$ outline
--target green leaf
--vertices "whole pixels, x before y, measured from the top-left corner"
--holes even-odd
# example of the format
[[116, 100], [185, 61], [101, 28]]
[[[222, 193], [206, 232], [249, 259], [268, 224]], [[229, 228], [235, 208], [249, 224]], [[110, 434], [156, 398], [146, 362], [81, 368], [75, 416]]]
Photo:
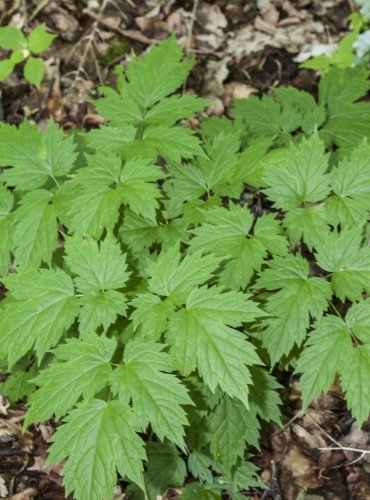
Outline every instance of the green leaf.
[[0, 47], [1, 47], [7, 50], [12, 50], [23, 49], [27, 48], [27, 43], [26, 39], [21, 30], [13, 26], [7, 26], [3, 27], [0, 27]]
[[294, 345], [301, 345], [306, 335], [306, 331], [310, 323], [310, 316], [319, 319], [326, 308], [331, 295], [330, 285], [324, 278], [316, 277], [309, 277], [309, 269], [308, 262], [299, 255], [288, 254], [285, 258], [278, 257], [268, 262], [269, 268], [263, 272], [257, 282], [257, 288], [275, 291], [268, 299], [265, 309], [272, 317], [264, 321], [265, 329], [262, 334], [263, 343], [269, 354], [273, 365], [284, 355], [288, 355]]
[[268, 150], [274, 141], [274, 138], [258, 138], [250, 143], [248, 146], [240, 155], [237, 168], [235, 172], [235, 178], [253, 186], [260, 187], [265, 186], [264, 177], [265, 179], [265, 171], [264, 158]]
[[188, 463], [187, 463], [189, 471], [194, 477], [199, 479], [205, 482], [212, 483], [213, 479], [211, 470], [209, 468], [215, 464], [211, 457], [205, 454], [195, 450], [189, 455], [188, 459]]
[[162, 300], [154, 294], [147, 293], [145, 294], [138, 294], [130, 303], [135, 309], [131, 315], [130, 318], [133, 322], [134, 329], [137, 330], [140, 326], [140, 331], [143, 336], [155, 340], [159, 340], [162, 333], [166, 330], [168, 319], [174, 310], [174, 305], [171, 300]]
[[134, 419], [131, 409], [124, 403], [120, 401], [112, 401], [106, 402], [98, 399], [94, 399], [80, 405], [69, 414], [53, 436], [48, 463], [58, 463], [68, 457], [67, 463], [63, 468], [64, 483], [67, 495], [74, 489], [76, 500], [84, 500], [88, 498], [110, 498], [117, 480], [116, 468], [122, 477], [126, 477], [143, 488], [141, 476], [142, 470], [142, 462], [145, 458], [144, 443], [135, 431]]
[[158, 200], [161, 196], [160, 192], [156, 184], [157, 180], [163, 177], [158, 167], [147, 160], [137, 160], [133, 159], [125, 163], [120, 178], [120, 182], [117, 188], [117, 192], [120, 197], [123, 204], [128, 205], [133, 212], [151, 220], [155, 220], [155, 212], [158, 207]]
[[149, 276], [148, 285], [150, 291], [155, 294], [160, 296], [169, 297], [176, 303], [184, 303], [192, 289], [197, 285], [205, 283], [212, 277], [214, 272], [218, 266], [220, 259], [212, 256], [206, 256], [202, 257], [197, 254], [186, 255], [180, 263], [181, 255], [177, 245], [165, 252], [163, 252], [154, 260], [148, 259], [146, 268]]
[[29, 399], [30, 407], [26, 415], [25, 426], [36, 421], [44, 421], [54, 415], [58, 420], [71, 409], [81, 396], [86, 400], [90, 399], [107, 385], [111, 372], [110, 362], [116, 347], [116, 341], [103, 336], [99, 337], [95, 334], [85, 335], [84, 339], [68, 339], [67, 343], [59, 345], [53, 352], [56, 359], [32, 381], [40, 387]]
[[245, 288], [251, 279], [255, 271], [259, 271], [265, 258], [268, 254], [268, 248], [279, 254], [286, 252], [287, 243], [281, 232], [278, 221], [274, 220], [271, 214], [258, 219], [254, 229], [254, 235], [249, 235], [253, 222], [253, 215], [247, 208], [234, 204], [230, 204], [228, 209], [221, 207], [210, 208], [205, 214], [205, 223], [193, 231], [195, 237], [190, 242], [190, 249], [194, 251], [210, 252], [220, 257], [228, 258], [228, 261], [220, 275], [220, 282], [228, 288], [236, 289]]
[[352, 304], [352, 305], [346, 314], [346, 318], [345, 319], [349, 329], [356, 337], [358, 339], [365, 344], [369, 343], [370, 312], [370, 304], [369, 300], [356, 303]]
[[274, 207], [287, 211], [297, 208], [307, 203], [316, 203], [321, 201], [326, 198], [330, 191], [329, 182], [329, 176], [326, 172], [328, 167], [328, 156], [325, 152], [325, 147], [318, 137], [314, 135], [309, 139], [303, 139], [297, 147], [293, 142], [290, 146], [286, 164], [280, 168], [273, 166], [266, 168], [266, 173], [265, 180], [269, 187], [265, 191], [269, 199], [274, 202]]
[[181, 158], [192, 158], [196, 156], [204, 156], [204, 152], [200, 144], [199, 139], [194, 136], [194, 131], [191, 130], [182, 126], [172, 127], [156, 126], [152, 125], [146, 128], [143, 135], [143, 145], [153, 149], [159, 155], [164, 157], [168, 160], [177, 162], [181, 160]]
[[328, 215], [332, 224], [338, 224], [350, 226], [363, 224], [368, 218], [370, 202], [370, 146], [365, 141], [353, 150], [350, 156], [342, 160], [337, 167], [334, 167], [331, 172], [331, 184], [334, 194], [328, 198], [325, 205]]
[[233, 475], [233, 480], [240, 489], [247, 490], [254, 487], [266, 488], [266, 487], [258, 475], [259, 470], [257, 466], [250, 462], [243, 461], [241, 465], [237, 467]]
[[186, 465], [184, 461], [179, 455], [179, 453], [175, 445], [171, 443], [164, 443], [148, 442], [146, 446], [148, 458], [148, 465], [144, 477], [145, 485], [150, 499], [155, 499], [157, 495], [163, 494], [168, 487], [178, 487], [183, 485], [186, 475]]
[[82, 333], [95, 331], [101, 326], [103, 327], [103, 331], [106, 332], [110, 325], [116, 321], [118, 315], [122, 316], [126, 316], [127, 308], [127, 300], [125, 295], [120, 292], [112, 290], [101, 292], [97, 292], [95, 295], [91, 294], [84, 296], [80, 299], [81, 310], [79, 316], [79, 331]]
[[316, 245], [317, 251], [316, 257], [318, 265], [326, 271], [332, 273], [331, 282], [334, 292], [339, 299], [344, 301], [346, 297], [352, 300], [361, 300], [363, 291], [369, 291], [370, 275], [370, 248], [367, 246], [362, 246], [362, 228], [361, 226], [348, 229], [344, 229], [339, 233], [336, 231], [331, 232], [326, 238]]
[[323, 76], [319, 85], [319, 98], [320, 104], [327, 106], [328, 112], [328, 117], [324, 126], [320, 132], [320, 136], [328, 143], [334, 143], [339, 146], [347, 149], [357, 145], [363, 140], [364, 136], [370, 137], [370, 127], [369, 123], [370, 111], [370, 105], [367, 103], [361, 103], [355, 102], [362, 97], [365, 96], [370, 86], [368, 79], [368, 71], [364, 64], [356, 66], [357, 67], [341, 69], [334, 67]]
[[124, 287], [128, 279], [129, 275], [127, 271], [126, 256], [122, 254], [118, 243], [113, 236], [109, 235], [100, 243], [90, 238], [69, 238], [65, 246], [66, 252], [65, 260], [73, 273], [77, 275], [74, 281], [79, 292], [83, 294], [92, 294], [96, 292], [111, 290], [116, 290]]
[[43, 261], [50, 266], [53, 253], [56, 247], [58, 234], [56, 214], [53, 202], [53, 195], [48, 191], [39, 189], [28, 193], [22, 198], [21, 205], [15, 212], [14, 217], [14, 222], [15, 226], [14, 235], [15, 249], [14, 247], [15, 261], [16, 265], [23, 268], [30, 267], [38, 267]]
[[225, 466], [227, 472], [230, 472], [231, 467], [236, 464], [239, 457], [243, 457], [246, 444], [247, 443], [258, 448], [258, 440], [260, 427], [257, 418], [249, 411], [244, 406], [240, 401], [225, 396], [215, 410], [210, 416], [210, 432], [211, 438], [210, 445], [212, 454], [214, 458]]
[[24, 67], [24, 75], [27, 80], [38, 88], [40, 88], [42, 79], [43, 79], [45, 73], [45, 69], [43, 61], [39, 58], [29, 57]]
[[[232, 304], [231, 297], [238, 298], [238, 293], [230, 292], [220, 296], [216, 289], [195, 290], [188, 298], [186, 309], [180, 310], [170, 317], [169, 328], [167, 338], [172, 354], [181, 373], [186, 376], [197, 368], [206, 385], [214, 392], [218, 386], [232, 397], [236, 396], [248, 407], [248, 386], [251, 382], [248, 365], [259, 364], [260, 360], [256, 354], [254, 348], [241, 333], [225, 325], [225, 323], [235, 326], [242, 321], [252, 321], [256, 316], [262, 313], [251, 303], [248, 312], [248, 303], [245, 297], [245, 312], [240, 310], [240, 306]], [[243, 300], [241, 295], [239, 302]]]
[[280, 134], [281, 130], [280, 125], [281, 120], [280, 113], [281, 113], [279, 104], [270, 97], [264, 96], [260, 99], [255, 96], [252, 96], [247, 99], [236, 99], [234, 102], [234, 107], [233, 114], [236, 116], [237, 120], [242, 120], [245, 126], [247, 124], [254, 136], [272, 136]]
[[18, 401], [27, 397], [31, 396], [35, 389], [35, 385], [31, 381], [35, 374], [35, 371], [32, 369], [26, 372], [26, 366], [22, 366], [16, 369], [14, 366], [11, 373], [4, 382], [0, 383], [0, 393], [7, 398], [12, 406], [15, 406]]
[[188, 424], [185, 412], [181, 405], [187, 405], [192, 404], [185, 387], [175, 375], [168, 373], [174, 370], [168, 353], [162, 352], [165, 346], [161, 344], [139, 340], [133, 340], [126, 345], [123, 358], [123, 364], [114, 370], [112, 377], [112, 387], [115, 394], [119, 394], [120, 398], [125, 401], [132, 401], [133, 410], [138, 416], [137, 420], [144, 433], [149, 423], [158, 437], [162, 440], [166, 438], [175, 443], [181, 448], [185, 450], [184, 433], [185, 435], [184, 425]]
[[133, 99], [124, 91], [120, 94], [111, 89], [109, 89], [106, 93], [105, 97], [101, 98], [94, 102], [96, 109], [112, 126], [121, 128], [130, 125], [138, 125], [143, 119], [143, 113]]
[[199, 483], [193, 482], [186, 485], [186, 486], [180, 496], [180, 500], [192, 500], [196, 498], [200, 500], [221, 500], [221, 492], [215, 489], [211, 486], [206, 485]]
[[273, 421], [280, 425], [281, 425], [280, 411], [279, 405], [282, 404], [278, 391], [282, 387], [271, 374], [264, 368], [254, 366], [250, 368], [253, 383], [250, 387], [250, 394], [249, 398], [250, 404], [250, 410], [261, 418], [267, 421]]
[[182, 48], [178, 46], [174, 37], [170, 37], [159, 45], [151, 47], [149, 51], [145, 54], [144, 58], [133, 58], [127, 69], [126, 75], [130, 86], [129, 91], [131, 97], [137, 104], [141, 108], [146, 109], [175, 91], [182, 84], [194, 63], [189, 59], [183, 61], [183, 52]]
[[318, 398], [320, 394], [326, 392], [334, 382], [336, 374], [352, 349], [351, 337], [345, 322], [341, 319], [331, 315], [327, 315], [315, 324], [315, 328], [310, 334], [302, 354], [299, 359], [296, 369], [297, 373], [302, 373], [300, 380], [300, 385], [303, 391], [303, 407], [307, 408], [310, 402]]
[[178, 96], [180, 95], [175, 95], [163, 99], [147, 112], [144, 120], [146, 124], [155, 124], [171, 126], [177, 122], [177, 121], [191, 116], [198, 112], [202, 111], [208, 104], [206, 100], [190, 95]]
[[13, 245], [12, 216], [10, 214], [13, 207], [13, 194], [9, 191], [0, 183], [0, 236], [1, 240], [0, 251], [0, 275], [7, 275], [11, 262], [10, 255]]
[[42, 269], [38, 271], [32, 271], [10, 276], [3, 280], [13, 299], [4, 306], [0, 323], [1, 352], [7, 355], [10, 366], [12, 365], [32, 348], [36, 350], [38, 359], [41, 359], [48, 349], [56, 345], [65, 331], [72, 325], [78, 313], [78, 304], [74, 292], [72, 279], [60, 269], [54, 270]]
[[79, 322], [80, 333], [95, 331], [101, 324], [105, 331], [116, 320], [117, 314], [125, 315], [127, 308], [125, 295], [117, 291], [125, 286], [129, 276], [127, 271], [126, 256], [122, 254], [118, 242], [110, 234], [99, 244], [92, 239], [72, 238], [67, 239], [65, 260], [72, 272], [78, 276], [74, 280], [77, 290], [84, 296], [80, 299], [81, 307]]
[[[206, 150], [207, 156], [199, 159], [198, 162], [199, 168], [202, 172], [206, 181], [207, 191], [211, 190], [222, 195], [225, 184], [230, 183], [235, 183], [234, 175], [238, 162], [238, 157], [237, 153], [240, 147], [240, 140], [238, 135], [221, 133], [215, 137], [211, 143], [206, 145]], [[240, 178], [236, 183], [239, 188], [240, 182]]]
[[1, 61], [0, 62], [0, 80], [4, 80], [6, 78], [13, 72], [15, 64], [11, 59], [5, 59]]
[[41, 187], [51, 178], [63, 176], [70, 171], [76, 158], [75, 147], [72, 137], [64, 138], [62, 129], [51, 120], [45, 134], [40, 133], [36, 126], [24, 121], [17, 130], [15, 126], [4, 125], [0, 127], [0, 164], [6, 167], [11, 166], [16, 168], [6, 169], [1, 178], [10, 185], [22, 190], [32, 190]]
[[33, 30], [28, 37], [28, 44], [29, 50], [33, 53], [38, 54], [46, 50], [50, 46], [52, 42], [56, 37], [58, 35], [50, 34], [46, 31], [46, 24], [42, 23]]
[[311, 251], [316, 245], [316, 243], [320, 242], [329, 232], [328, 218], [326, 209], [327, 207], [326, 202], [325, 204], [313, 206], [308, 208], [296, 208], [287, 213], [283, 223], [284, 227], [286, 227], [292, 245], [296, 245], [302, 238]]
[[367, 420], [370, 412], [370, 388], [368, 382], [370, 374], [370, 345], [355, 347], [351, 351], [347, 351], [344, 362], [344, 366], [341, 372], [341, 384], [344, 391], [348, 406], [352, 414], [360, 426]]
[[78, 234], [86, 233], [96, 238], [100, 238], [105, 228], [108, 232], [112, 231], [119, 217], [119, 208], [121, 204], [121, 200], [117, 192], [108, 186], [92, 183], [84, 185], [80, 195], [74, 201], [70, 210], [70, 215], [72, 218], [70, 229], [73, 233]]
[[72, 169], [77, 157], [76, 146], [72, 134], [68, 137], [65, 136], [62, 128], [51, 119], [45, 132], [42, 137], [43, 145], [43, 153], [41, 157], [46, 157], [45, 161], [47, 169], [51, 170], [51, 175], [57, 178], [64, 176]]

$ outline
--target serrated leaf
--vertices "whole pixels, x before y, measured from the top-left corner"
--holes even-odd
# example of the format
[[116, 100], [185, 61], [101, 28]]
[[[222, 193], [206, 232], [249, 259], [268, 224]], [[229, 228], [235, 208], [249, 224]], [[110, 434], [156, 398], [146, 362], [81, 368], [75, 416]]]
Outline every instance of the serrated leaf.
[[243, 457], [246, 444], [247, 443], [258, 448], [258, 439], [260, 427], [257, 418], [249, 411], [244, 406], [240, 401], [225, 396], [210, 417], [210, 427], [211, 437], [210, 444], [211, 452], [214, 458], [225, 466], [227, 472], [230, 472], [231, 467], [236, 464], [238, 458]]
[[303, 341], [306, 335], [306, 331], [310, 323], [310, 316], [319, 319], [325, 310], [332, 293], [329, 284], [324, 278], [316, 277], [309, 277], [309, 269], [308, 262], [299, 255], [294, 256], [289, 254], [284, 258], [278, 257], [268, 262], [269, 266], [261, 275], [257, 282], [257, 288], [275, 291], [268, 299], [265, 309], [272, 317], [264, 321], [265, 329], [262, 334], [263, 343], [269, 354], [274, 365], [284, 354], [289, 354], [295, 343], [298, 347]]
[[23, 366], [13, 368], [11, 373], [9, 374], [4, 382], [0, 383], [0, 393], [7, 398], [11, 405], [15, 405], [20, 399], [29, 398], [35, 390], [36, 386], [30, 381], [35, 375], [35, 371], [33, 367], [28, 371], [26, 371], [27, 367], [23, 365]]
[[40, 133], [35, 126], [25, 121], [17, 128], [8, 125], [0, 127], [0, 164], [6, 167], [11, 166], [16, 168], [6, 169], [2, 175], [2, 179], [10, 185], [22, 190], [32, 190], [41, 187], [51, 178], [64, 175], [71, 169], [76, 158], [74, 141], [72, 137], [68, 138], [63, 138], [63, 131], [52, 120], [44, 134]]
[[144, 432], [149, 424], [158, 437], [162, 440], [166, 438], [175, 443], [181, 448], [185, 448], [184, 436], [185, 432], [184, 427], [188, 423], [185, 412], [181, 405], [187, 405], [192, 404], [185, 387], [175, 375], [168, 373], [174, 370], [168, 353], [162, 352], [165, 346], [161, 344], [139, 340], [133, 340], [126, 345], [123, 358], [123, 364], [114, 370], [112, 377], [112, 387], [115, 394], [119, 394], [120, 398], [125, 401], [132, 401], [133, 409], [137, 416], [137, 421]]
[[138, 253], [144, 249], [151, 246], [156, 241], [157, 235], [157, 226], [156, 222], [144, 218], [126, 209], [124, 220], [119, 233], [122, 242], [135, 252]]
[[111, 89], [109, 89], [106, 93], [105, 97], [99, 99], [94, 102], [95, 106], [100, 114], [107, 120], [108, 120], [113, 127], [124, 127], [127, 125], [136, 125], [142, 121], [144, 113], [140, 109], [133, 99], [124, 91], [120, 94]]
[[149, 124], [155, 124], [171, 126], [179, 120], [189, 117], [202, 110], [208, 105], [207, 101], [192, 95], [186, 95], [182, 96], [174, 95], [170, 97], [164, 98], [147, 112], [144, 119], [144, 123]]
[[206, 482], [211, 483], [213, 479], [212, 474], [210, 468], [214, 463], [211, 457], [206, 454], [200, 452], [195, 450], [189, 455], [187, 464], [189, 471], [194, 477]]
[[343, 69], [332, 67], [322, 78], [319, 85], [319, 103], [327, 106], [328, 112], [328, 117], [324, 126], [320, 132], [320, 136], [328, 143], [334, 142], [337, 145], [343, 148], [350, 148], [359, 144], [365, 136], [370, 137], [370, 131], [369, 121], [370, 113], [370, 104], [355, 102], [366, 94], [369, 88], [368, 71], [365, 65], [358, 65], [352, 68], [350, 67]]
[[56, 35], [48, 33], [46, 30], [46, 23], [41, 23], [32, 31], [28, 37], [28, 47], [31, 52], [38, 54], [46, 50], [50, 46], [52, 42], [56, 37]]
[[327, 315], [315, 324], [315, 328], [311, 333], [297, 364], [296, 371], [302, 374], [300, 381], [300, 385], [303, 391], [303, 405], [306, 409], [310, 402], [319, 397], [320, 394], [327, 391], [333, 383], [339, 368], [352, 348], [351, 337], [345, 322], [339, 318], [331, 315]]
[[274, 203], [274, 207], [287, 211], [297, 208], [307, 203], [314, 203], [319, 202], [326, 198], [330, 190], [329, 183], [329, 176], [326, 172], [328, 167], [328, 156], [325, 152], [325, 147], [318, 137], [314, 135], [309, 139], [303, 139], [297, 147], [293, 142], [290, 146], [286, 165], [280, 168], [273, 166], [266, 168], [265, 180], [269, 187], [265, 191], [267, 195]]
[[149, 275], [148, 286], [149, 290], [153, 293], [161, 296], [170, 297], [173, 301], [181, 303], [185, 302], [187, 297], [195, 285], [206, 283], [213, 275], [213, 273], [218, 266], [220, 259], [212, 256], [206, 256], [202, 257], [197, 254], [187, 255], [180, 262], [181, 256], [178, 246], [174, 247], [160, 254], [156, 260], [147, 259], [147, 271]]
[[85, 296], [80, 299], [81, 310], [79, 316], [79, 331], [82, 333], [95, 331], [101, 326], [103, 327], [103, 331], [107, 331], [110, 325], [116, 321], [118, 315], [122, 316], [126, 316], [127, 308], [127, 297], [122, 293], [114, 290], [103, 291], [95, 294], [90, 294]]
[[82, 395], [85, 401], [92, 398], [96, 393], [107, 385], [111, 372], [110, 361], [116, 347], [116, 341], [96, 334], [90, 334], [81, 339], [68, 339], [67, 343], [59, 345], [53, 352], [56, 359], [32, 381], [40, 387], [29, 399], [30, 407], [26, 415], [25, 426], [37, 420], [42, 421], [49, 419], [53, 414], [58, 420], [71, 409]]
[[74, 279], [77, 290], [84, 296], [80, 299], [81, 309], [79, 319], [79, 328], [81, 333], [95, 331], [101, 324], [105, 331], [116, 320], [117, 314], [125, 315], [127, 308], [127, 299], [123, 293], [115, 291], [124, 287], [130, 275], [127, 271], [126, 256], [122, 254], [118, 242], [109, 234], [99, 245], [96, 241], [91, 239], [71, 238], [67, 239], [65, 260], [73, 273], [78, 276]]
[[136, 331], [140, 326], [141, 333], [143, 336], [154, 340], [159, 340], [162, 334], [166, 330], [168, 319], [174, 310], [174, 304], [169, 300], [161, 300], [158, 296], [149, 293], [139, 294], [129, 303], [136, 309], [131, 314], [130, 318]]
[[141, 476], [142, 470], [142, 461], [146, 458], [143, 442], [135, 431], [134, 419], [131, 409], [124, 403], [120, 401], [112, 401], [106, 402], [98, 399], [94, 399], [80, 405], [69, 414], [53, 436], [48, 463], [57, 463], [68, 457], [67, 462], [63, 469], [64, 483], [67, 495], [74, 489], [76, 500], [83, 500], [90, 498], [110, 498], [117, 480], [116, 469], [123, 476], [143, 487]]
[[282, 387], [271, 374], [264, 368], [252, 366], [250, 369], [253, 383], [250, 387], [250, 394], [249, 398], [250, 404], [250, 411], [266, 421], [273, 421], [280, 425], [281, 425], [280, 411], [279, 405], [282, 404], [278, 391]]
[[198, 138], [194, 136], [194, 131], [191, 130], [182, 126], [171, 127], [159, 126], [149, 126], [144, 131], [142, 145], [151, 148], [159, 155], [164, 157], [168, 160], [177, 162], [181, 160], [181, 158], [193, 158], [196, 156], [204, 156], [204, 153]]
[[191, 482], [190, 484], [186, 485], [180, 496], [180, 500], [192, 500], [196, 498], [200, 500], [221, 500], [221, 491], [215, 489], [215, 487], [202, 484], [202, 483]]
[[127, 271], [126, 256], [122, 253], [119, 245], [113, 236], [109, 235], [100, 243], [90, 238], [69, 238], [65, 246], [66, 252], [65, 260], [73, 273], [77, 275], [74, 281], [79, 292], [85, 294], [109, 290], [116, 290], [124, 287], [129, 275]]
[[60, 269], [54, 270], [42, 269], [38, 271], [30, 271], [17, 275], [13, 275], [3, 280], [14, 300], [4, 306], [0, 327], [1, 351], [7, 355], [10, 367], [12, 365], [32, 348], [36, 349], [38, 359], [42, 358], [45, 353], [58, 342], [65, 330], [71, 326], [77, 316], [79, 307], [74, 292], [72, 279]]
[[[252, 346], [241, 333], [227, 326], [226, 323], [235, 325], [242, 320], [236, 311], [227, 311], [227, 307], [222, 312], [221, 301], [218, 302], [221, 309], [219, 316], [214, 309], [214, 318], [206, 309], [198, 308], [196, 300], [190, 295], [185, 309], [180, 310], [171, 316], [167, 338], [173, 356], [181, 373], [186, 376], [196, 369], [213, 393], [219, 385], [228, 395], [238, 397], [248, 407], [248, 385], [251, 381], [248, 365], [259, 364], [260, 361]], [[205, 288], [203, 294], [204, 300], [203, 305], [207, 307], [206, 300], [212, 301], [212, 297]], [[249, 317], [250, 321], [257, 312], [252, 312]], [[197, 293], [199, 300], [201, 294]], [[229, 300], [227, 294], [225, 300]]]
[[156, 498], [156, 496], [164, 493], [168, 486], [177, 487], [183, 485], [186, 475], [186, 465], [184, 461], [180, 456], [176, 446], [171, 443], [164, 443], [148, 442], [146, 446], [148, 458], [148, 462], [147, 469], [144, 475], [145, 485], [150, 498]]
[[279, 254], [286, 252], [287, 243], [281, 232], [279, 225], [270, 215], [261, 217], [257, 222], [254, 229], [254, 235], [249, 234], [253, 223], [253, 215], [247, 208], [231, 203], [228, 210], [222, 207], [216, 207], [208, 210], [205, 214], [205, 223], [192, 232], [196, 235], [190, 242], [190, 249], [194, 251], [210, 252], [220, 257], [228, 258], [228, 261], [220, 274], [220, 283], [229, 288], [236, 289], [245, 288], [252, 277], [254, 272], [260, 270], [269, 248]]
[[316, 255], [318, 265], [325, 270], [332, 273], [331, 280], [334, 293], [343, 301], [346, 297], [352, 300], [361, 300], [363, 291], [369, 290], [370, 274], [370, 250], [369, 246], [362, 246], [362, 226], [344, 229], [339, 233], [336, 231], [331, 232], [323, 241], [316, 245], [317, 252]]
[[146, 109], [175, 91], [185, 79], [193, 64], [190, 59], [183, 60], [183, 52], [182, 48], [178, 46], [174, 37], [171, 37], [166, 40], [156, 47], [151, 47], [149, 51], [145, 54], [144, 58], [133, 58], [127, 69], [126, 75], [130, 86], [130, 95], [140, 108]]
[[292, 210], [287, 213], [283, 222], [284, 227], [286, 228], [292, 245], [296, 245], [302, 238], [311, 251], [315, 247], [316, 243], [321, 241], [329, 232], [329, 221], [326, 210], [327, 205], [322, 204], [306, 208], [297, 208]]
[[112, 231], [119, 217], [119, 208], [121, 204], [121, 199], [117, 192], [108, 186], [94, 183], [86, 185], [79, 196], [74, 201], [70, 210], [70, 215], [72, 219], [70, 229], [73, 233], [78, 234], [86, 233], [96, 238], [100, 238], [104, 230]]
[[347, 352], [345, 357], [343, 369], [341, 371], [341, 384], [344, 391], [348, 406], [352, 414], [360, 426], [367, 420], [370, 413], [370, 387], [368, 383], [370, 372], [370, 345], [362, 345], [354, 348]]
[[155, 220], [155, 212], [158, 207], [158, 200], [161, 196], [160, 192], [156, 184], [157, 180], [163, 177], [158, 167], [154, 165], [151, 161], [145, 160], [137, 160], [133, 159], [126, 162], [122, 170], [120, 177], [120, 181], [117, 187], [117, 192], [120, 197], [123, 204], [128, 205], [133, 212], [146, 218], [153, 221]]
[[15, 211], [14, 218], [14, 244], [15, 264], [20, 267], [37, 267], [43, 262], [50, 266], [53, 253], [56, 247], [58, 234], [56, 214], [53, 202], [53, 195], [48, 191], [39, 189], [28, 193], [23, 197], [19, 208]]
[[344, 159], [340, 162], [338, 166], [333, 168], [331, 172], [331, 184], [334, 194], [327, 199], [325, 206], [329, 217], [332, 224], [338, 224], [350, 226], [363, 224], [368, 217], [370, 202], [370, 149], [367, 143], [363, 142], [362, 144], [352, 151], [351, 156]]

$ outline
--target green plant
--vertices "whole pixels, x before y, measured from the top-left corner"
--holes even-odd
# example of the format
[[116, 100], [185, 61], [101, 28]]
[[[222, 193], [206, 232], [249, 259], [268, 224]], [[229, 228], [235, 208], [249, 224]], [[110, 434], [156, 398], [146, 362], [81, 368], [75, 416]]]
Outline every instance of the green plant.
[[[368, 42], [367, 45], [367, 52], [365, 49], [359, 50], [358, 45], [364, 44], [361, 33], [367, 30], [369, 23], [369, 16], [364, 15], [366, 11], [365, 7], [359, 12], [353, 12], [349, 17], [349, 32], [338, 43], [330, 54], [322, 54], [311, 58], [300, 65], [300, 67], [315, 70], [328, 71], [331, 67], [346, 68], [365, 62], [364, 56], [368, 54]], [[359, 57], [359, 53], [363, 53], [361, 58]], [[360, 0], [356, 3], [360, 4]]]
[[56, 36], [47, 32], [45, 24], [41, 24], [31, 32], [26, 39], [22, 31], [14, 26], [0, 27], [0, 47], [6, 50], [12, 51], [11, 56], [0, 61], [0, 80], [7, 78], [13, 71], [15, 66], [20, 63], [26, 61], [23, 70], [25, 78], [32, 84], [39, 88], [44, 75], [45, 69], [42, 59], [37, 56], [43, 52], [49, 47]]
[[[223, 489], [236, 499], [243, 498], [240, 490], [262, 485], [249, 454], [258, 447], [261, 421], [280, 422], [280, 386], [270, 371], [276, 364], [301, 374], [304, 408], [331, 385], [339, 373], [345, 397], [354, 417], [362, 424], [369, 414], [370, 330], [370, 253], [367, 222], [370, 205], [370, 148], [366, 141], [369, 126], [361, 128], [355, 120], [369, 121], [370, 105], [359, 101], [369, 87], [366, 68], [332, 69], [321, 79], [318, 103], [308, 94], [292, 89], [277, 89], [274, 97], [253, 98], [235, 103], [235, 119], [205, 118], [197, 135], [180, 122], [205, 108], [207, 102], [196, 97], [172, 95], [185, 79], [192, 65], [172, 38], [149, 51], [144, 58], [133, 58], [120, 82], [120, 93], [108, 89], [95, 105], [108, 124], [99, 129], [66, 137], [52, 120], [44, 133], [26, 121], [19, 127], [0, 125], [0, 163], [3, 167], [0, 200], [1, 270], [7, 293], [1, 304], [0, 353], [12, 369], [7, 384], [26, 370], [38, 373], [31, 381], [37, 388], [29, 397], [25, 425], [53, 417], [64, 420], [53, 437], [49, 462], [68, 460], [63, 470], [66, 490], [80, 499], [110, 498], [118, 472], [135, 498], [155, 498], [169, 486], [181, 486], [189, 473], [198, 481], [185, 486], [183, 498], [220, 498]], [[258, 205], [271, 205], [268, 213]]]

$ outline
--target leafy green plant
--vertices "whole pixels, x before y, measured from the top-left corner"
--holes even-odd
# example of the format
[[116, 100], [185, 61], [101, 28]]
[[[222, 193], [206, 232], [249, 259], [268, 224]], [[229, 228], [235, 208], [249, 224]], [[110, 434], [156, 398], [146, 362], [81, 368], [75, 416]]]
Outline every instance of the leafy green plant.
[[39, 88], [45, 73], [45, 68], [42, 59], [38, 56], [50, 46], [56, 35], [46, 32], [46, 26], [43, 22], [26, 37], [21, 30], [13, 26], [0, 27], [0, 47], [8, 51], [12, 51], [9, 57], [0, 61], [0, 80], [7, 78], [13, 71], [16, 65], [25, 61], [23, 70], [25, 78], [32, 84]]
[[365, 57], [369, 52], [367, 37], [364, 38], [362, 32], [367, 30], [369, 25], [369, 5], [368, 0], [364, 0], [361, 5], [361, 0], [358, 0], [358, 4], [363, 6], [360, 12], [353, 12], [349, 17], [349, 32], [339, 42], [329, 54], [322, 54], [311, 58], [301, 64], [300, 67], [315, 70], [327, 71], [334, 66], [342, 69], [366, 62]]
[[[6, 291], [0, 315], [0, 353], [11, 371], [8, 384], [26, 372], [34, 385], [18, 397], [29, 396], [25, 426], [54, 417], [62, 421], [52, 439], [49, 463], [68, 459], [63, 469], [65, 489], [79, 499], [109, 499], [119, 474], [135, 498], [155, 498], [169, 486], [182, 486], [189, 474], [196, 480], [185, 487], [182, 498], [220, 498], [224, 489], [235, 499], [244, 498], [240, 491], [263, 486], [250, 459], [253, 449], [258, 449], [261, 421], [280, 423], [280, 385], [270, 371], [278, 363], [301, 374], [304, 408], [333, 384], [338, 374], [351, 414], [362, 424], [369, 414], [370, 329], [370, 254], [367, 223], [370, 206], [370, 148], [366, 140], [370, 128], [359, 126], [369, 118], [370, 104], [359, 101], [369, 87], [366, 68], [332, 69], [321, 79], [318, 100], [294, 89], [277, 89], [274, 96], [235, 102], [235, 119], [205, 118], [197, 134], [181, 122], [207, 107], [207, 102], [192, 95], [175, 95], [193, 64], [171, 38], [141, 58], [133, 57], [120, 81], [120, 92], [108, 88], [95, 105], [108, 124], [98, 129], [66, 136], [52, 120], [44, 133], [26, 121], [19, 127], [0, 125], [1, 188], [0, 193], [0, 270]], [[261, 213], [261, 201], [272, 209]]]

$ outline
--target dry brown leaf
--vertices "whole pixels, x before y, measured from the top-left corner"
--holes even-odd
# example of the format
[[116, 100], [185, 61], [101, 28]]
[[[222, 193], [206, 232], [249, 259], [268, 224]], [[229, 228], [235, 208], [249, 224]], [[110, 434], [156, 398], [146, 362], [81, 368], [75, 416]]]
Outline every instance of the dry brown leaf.
[[9, 492], [6, 486], [5, 480], [0, 475], [0, 498], [7, 498], [9, 493]]

